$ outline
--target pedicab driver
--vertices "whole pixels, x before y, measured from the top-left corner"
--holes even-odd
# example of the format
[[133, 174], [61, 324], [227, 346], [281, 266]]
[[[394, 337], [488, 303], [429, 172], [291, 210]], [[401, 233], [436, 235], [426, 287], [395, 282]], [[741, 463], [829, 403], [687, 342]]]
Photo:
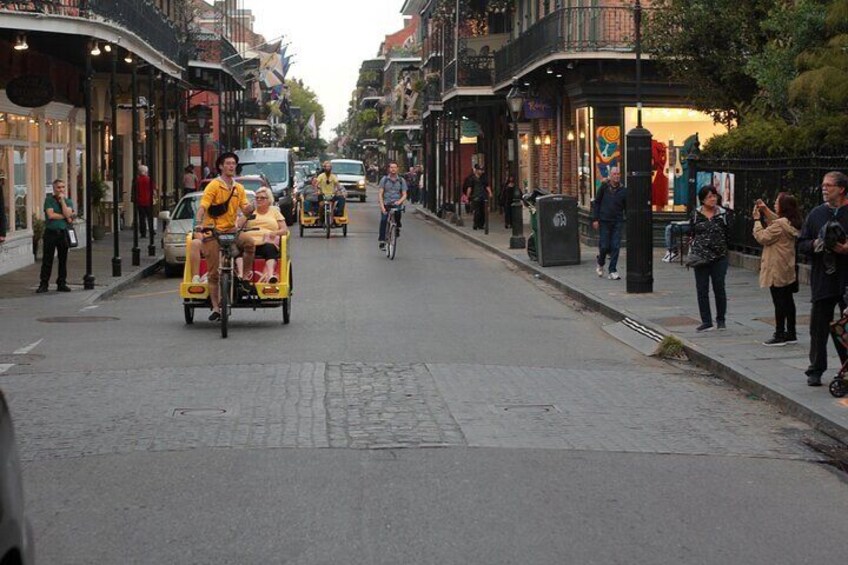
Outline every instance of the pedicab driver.
[[[234, 180], [239, 159], [233, 152], [225, 152], [218, 157], [216, 165], [221, 174], [207, 185], [201, 198], [195, 221], [197, 231], [214, 228], [221, 232], [236, 232], [236, 223], [239, 209], [246, 216], [253, 214], [255, 207], [249, 203], [244, 187]], [[220, 248], [217, 239], [204, 232], [202, 247], [208, 268], [208, 280], [213, 311], [209, 318], [210, 321], [217, 321], [221, 319], [220, 310], [219, 270]], [[242, 251], [243, 257], [245, 280], [251, 283], [255, 250], [254, 239], [244, 232], [237, 238], [237, 247]]]
[[323, 172], [316, 177], [316, 183], [323, 199], [332, 201], [332, 216], [342, 216], [344, 212], [345, 201], [344, 194], [344, 189], [342, 188], [336, 175], [332, 174], [332, 163], [328, 161], [323, 162]]

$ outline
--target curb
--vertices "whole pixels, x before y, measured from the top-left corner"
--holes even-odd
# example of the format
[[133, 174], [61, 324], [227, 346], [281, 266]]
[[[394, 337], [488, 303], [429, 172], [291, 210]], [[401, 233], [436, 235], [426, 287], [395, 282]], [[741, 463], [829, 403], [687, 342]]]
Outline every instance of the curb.
[[90, 304], [109, 298], [122, 290], [151, 275], [161, 267], [164, 261], [164, 256], [158, 256], [154, 262], [132, 273], [123, 276], [118, 279], [112, 284], [101, 290], [94, 293], [94, 294], [86, 300]]
[[[676, 335], [680, 340], [689, 359], [698, 366], [709, 371], [729, 383], [769, 402], [785, 412], [844, 444], [848, 444], [848, 427], [817, 412], [794, 399], [763, 384], [754, 374], [730, 361], [710, 356], [699, 347]], [[495, 246], [459, 229], [429, 212], [419, 208], [413, 211], [424, 219], [508, 261], [519, 268], [534, 275], [555, 287], [569, 297], [612, 320], [618, 322], [628, 318], [664, 336], [673, 334], [651, 322], [645, 321], [625, 310], [619, 310], [608, 305], [599, 298], [587, 291], [552, 277], [539, 267], [527, 263], [513, 256], [509, 253]]]

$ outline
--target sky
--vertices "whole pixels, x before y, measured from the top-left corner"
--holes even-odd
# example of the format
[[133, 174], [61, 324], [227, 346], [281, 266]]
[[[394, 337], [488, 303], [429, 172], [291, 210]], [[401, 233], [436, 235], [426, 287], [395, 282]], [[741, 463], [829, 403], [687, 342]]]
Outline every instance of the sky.
[[321, 136], [328, 141], [334, 136], [331, 130], [345, 119], [351, 95], [356, 86], [359, 68], [363, 60], [376, 57], [379, 47], [385, 36], [403, 28], [403, 17], [400, 13], [404, 0], [244, 0], [244, 7], [253, 11], [255, 18], [254, 31], [265, 36], [266, 40], [285, 34], [285, 40], [291, 43], [287, 52], [295, 54], [288, 78], [299, 78], [317, 94], [327, 117], [321, 129]]

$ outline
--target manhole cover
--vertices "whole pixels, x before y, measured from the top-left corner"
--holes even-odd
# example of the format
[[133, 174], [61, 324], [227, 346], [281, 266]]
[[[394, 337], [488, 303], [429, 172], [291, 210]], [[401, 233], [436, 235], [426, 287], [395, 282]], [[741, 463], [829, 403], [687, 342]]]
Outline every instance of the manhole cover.
[[57, 317], [40, 318], [36, 321], [47, 323], [89, 323], [106, 322], [120, 320], [116, 317], [104, 316], [61, 316]]
[[204, 417], [221, 416], [227, 413], [227, 409], [217, 408], [178, 408], [173, 410], [172, 417], [185, 416], [195, 416]]
[[682, 326], [697, 325], [701, 322], [693, 318], [684, 316], [678, 316], [674, 317], [670, 317], [656, 318], [650, 321], [666, 326]]
[[555, 405], [500, 405], [495, 408], [500, 412], [522, 414], [541, 414], [559, 412]]

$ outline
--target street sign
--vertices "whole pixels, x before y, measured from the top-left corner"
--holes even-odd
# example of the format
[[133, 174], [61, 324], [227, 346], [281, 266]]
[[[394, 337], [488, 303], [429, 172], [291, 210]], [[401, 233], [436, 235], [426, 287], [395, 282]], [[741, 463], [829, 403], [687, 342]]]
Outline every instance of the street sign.
[[6, 92], [7, 96], [12, 103], [22, 107], [35, 108], [47, 105], [53, 99], [54, 93], [54, 89], [49, 77], [42, 75], [22, 75], [11, 80], [6, 86]]

